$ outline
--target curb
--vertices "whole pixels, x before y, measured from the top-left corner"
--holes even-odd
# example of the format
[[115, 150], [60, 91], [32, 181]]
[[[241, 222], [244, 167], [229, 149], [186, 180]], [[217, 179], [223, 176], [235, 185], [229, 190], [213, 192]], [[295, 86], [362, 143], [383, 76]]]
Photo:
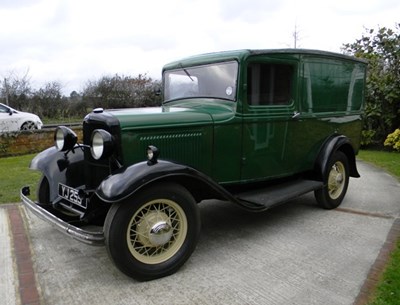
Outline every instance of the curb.
[[396, 246], [397, 241], [400, 240], [400, 218], [396, 218], [394, 222], [380, 251], [374, 263], [371, 267], [369, 271], [366, 279], [357, 296], [353, 305], [362, 305], [366, 304], [371, 301], [376, 289], [380, 279], [384, 272], [391, 255]]
[[32, 258], [32, 252], [30, 247], [30, 243], [22, 215], [19, 205], [11, 205], [6, 207], [8, 214], [10, 226], [11, 239], [13, 252], [18, 275], [18, 289], [21, 305], [40, 305], [41, 303], [34, 270]]

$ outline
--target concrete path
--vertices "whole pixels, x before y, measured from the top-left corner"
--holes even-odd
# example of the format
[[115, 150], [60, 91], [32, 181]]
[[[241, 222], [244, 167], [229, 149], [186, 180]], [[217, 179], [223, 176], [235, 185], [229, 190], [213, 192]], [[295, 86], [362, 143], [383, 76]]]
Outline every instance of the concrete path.
[[16, 304], [17, 299], [16, 294], [16, 287], [18, 287], [18, 280], [16, 277], [15, 267], [12, 256], [12, 246], [11, 236], [9, 228], [9, 222], [7, 210], [4, 208], [0, 208], [0, 303], [5, 302], [4, 304], [11, 305]]
[[[149, 282], [138, 282], [125, 276], [116, 269], [109, 259], [104, 247], [91, 247], [66, 237], [21, 208], [21, 212], [25, 220], [33, 254], [32, 259], [41, 300], [43, 304], [223, 304], [231, 305], [241, 304], [283, 304], [310, 305], [314, 304], [347, 305], [356, 303], [373, 265], [381, 253], [389, 234], [398, 223], [400, 212], [400, 183], [390, 175], [359, 161], [360, 179], [351, 179], [348, 192], [342, 206], [335, 210], [328, 211], [317, 208], [313, 195], [307, 195], [262, 214], [252, 214], [244, 212], [228, 202], [210, 201], [201, 203], [202, 231], [198, 246], [189, 261], [175, 275]], [[10, 247], [10, 230], [7, 224], [6, 209], [0, 208], [0, 268], [6, 268], [4, 277], [1, 269], [0, 298], [15, 304], [11, 301], [18, 298], [18, 288], [13, 271]]]

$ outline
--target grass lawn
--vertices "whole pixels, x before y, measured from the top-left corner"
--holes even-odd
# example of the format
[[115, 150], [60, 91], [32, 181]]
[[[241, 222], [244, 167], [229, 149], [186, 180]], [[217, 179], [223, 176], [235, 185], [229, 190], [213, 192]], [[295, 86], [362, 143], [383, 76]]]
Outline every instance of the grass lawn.
[[59, 124], [61, 125], [67, 123], [82, 123], [83, 119], [83, 115], [82, 117], [70, 117], [54, 118], [48, 119], [50, 118], [43, 117], [42, 120], [44, 124]]
[[[397, 241], [397, 247], [391, 255], [391, 258], [382, 277], [381, 281], [379, 283], [373, 299], [368, 305], [398, 305], [400, 302], [400, 241]], [[368, 151], [364, 150], [359, 153], [358, 158], [381, 168], [392, 174], [400, 180], [400, 153], [377, 151]]]
[[[20, 198], [19, 193], [22, 186], [30, 186], [32, 195], [36, 194], [37, 184], [41, 176], [39, 172], [28, 169], [31, 160], [36, 155], [35, 154], [15, 157], [0, 158], [0, 203], [10, 203], [21, 202]], [[35, 199], [35, 196], [31, 197]]]
[[396, 177], [400, 180], [400, 153], [396, 152], [379, 151], [369, 150], [361, 150], [359, 153], [358, 158], [381, 168], [390, 173]]

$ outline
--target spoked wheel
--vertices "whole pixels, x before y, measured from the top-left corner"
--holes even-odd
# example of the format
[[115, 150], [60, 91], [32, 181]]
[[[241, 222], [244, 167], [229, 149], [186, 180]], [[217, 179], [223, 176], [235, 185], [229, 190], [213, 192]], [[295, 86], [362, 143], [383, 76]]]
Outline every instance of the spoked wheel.
[[31, 121], [28, 121], [26, 122], [22, 125], [20, 129], [21, 129], [21, 131], [35, 130], [36, 128], [36, 127], [35, 123]]
[[196, 246], [200, 230], [200, 217], [196, 203], [190, 193], [184, 188], [178, 185], [169, 183], [164, 183], [153, 186], [143, 191], [126, 202], [114, 204], [108, 212], [104, 226], [107, 250], [110, 256], [118, 268], [127, 275], [140, 280], [149, 280], [172, 274], [180, 268], [190, 256]]
[[338, 207], [341, 203], [347, 191], [349, 180], [349, 169], [348, 160], [345, 154], [337, 150], [332, 156], [328, 162], [327, 171], [325, 174], [324, 179], [325, 187], [319, 190], [315, 191], [315, 195], [316, 199], [320, 206], [326, 209], [332, 209]]

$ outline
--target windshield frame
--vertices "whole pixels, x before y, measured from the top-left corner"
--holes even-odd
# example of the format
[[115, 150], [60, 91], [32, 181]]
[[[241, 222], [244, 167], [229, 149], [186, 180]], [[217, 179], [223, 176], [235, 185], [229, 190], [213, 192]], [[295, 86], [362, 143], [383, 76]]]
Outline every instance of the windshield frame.
[[[229, 101], [232, 102], [237, 102], [237, 95], [239, 71], [239, 62], [234, 59], [227, 61], [210, 62], [202, 64], [184, 66], [180, 63], [178, 68], [163, 71], [163, 103], [168, 103], [172, 101], [203, 98]], [[209, 92], [205, 94], [205, 87]], [[175, 81], [176, 83], [171, 85]], [[177, 92], [172, 92], [174, 90]]]

